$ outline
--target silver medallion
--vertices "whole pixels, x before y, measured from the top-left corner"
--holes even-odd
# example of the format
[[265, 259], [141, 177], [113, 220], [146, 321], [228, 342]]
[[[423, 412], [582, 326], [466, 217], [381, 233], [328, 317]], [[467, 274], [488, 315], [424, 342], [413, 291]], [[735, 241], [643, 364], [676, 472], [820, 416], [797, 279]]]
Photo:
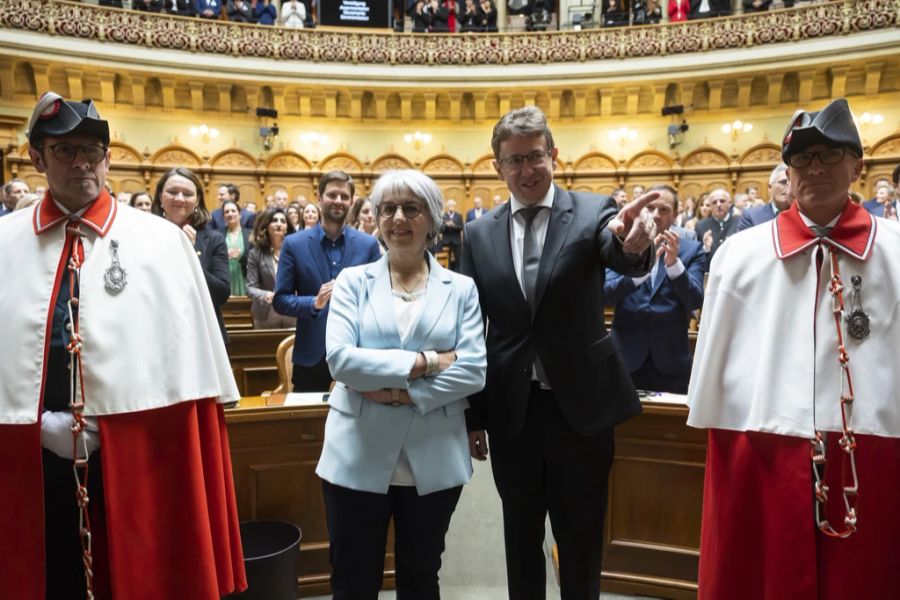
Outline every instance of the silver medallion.
[[106, 270], [104, 274], [105, 287], [108, 292], [115, 295], [122, 291], [127, 284], [127, 274], [124, 268], [122, 268], [119, 261], [118, 250], [119, 244], [117, 240], [110, 240], [111, 265]]
[[846, 315], [847, 329], [850, 336], [858, 340], [861, 340], [868, 336], [870, 332], [868, 315], [863, 310], [861, 304], [861, 278], [858, 274], [851, 277], [851, 282], [853, 287], [850, 298], [850, 312]]

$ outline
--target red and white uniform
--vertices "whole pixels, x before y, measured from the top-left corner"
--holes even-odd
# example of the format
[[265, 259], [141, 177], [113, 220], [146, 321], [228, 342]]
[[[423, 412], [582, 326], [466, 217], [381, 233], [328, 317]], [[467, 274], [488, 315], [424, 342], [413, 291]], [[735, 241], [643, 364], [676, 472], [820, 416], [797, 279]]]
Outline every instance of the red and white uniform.
[[[105, 523], [92, 523], [95, 554], [103, 564], [95, 564], [95, 585], [116, 597], [213, 599], [246, 588], [227, 437], [221, 404], [239, 397], [204, 278], [192, 246], [180, 230], [163, 219], [117, 204], [105, 191], [81, 216], [84, 250], [79, 287], [79, 317], [82, 351], [85, 415], [98, 418], [106, 514]], [[0, 357], [0, 438], [8, 456], [0, 486], [0, 556], [17, 558], [0, 562], [2, 597], [42, 600], [44, 594], [43, 501], [40, 425], [49, 331], [59, 286], [66, 283], [66, 217], [48, 195], [32, 209], [11, 214], [0, 221], [0, 253], [6, 266], [0, 293], [0, 313], [4, 320]], [[105, 289], [104, 274], [112, 263], [110, 242], [117, 239], [119, 263], [127, 274], [127, 286], [116, 295]]]
[[[753, 228], [734, 236], [719, 250], [712, 264], [689, 389], [690, 425], [709, 429], [700, 557], [700, 598], [757, 599], [900, 598], [896, 548], [900, 533], [900, 293], [900, 225], [873, 217], [849, 200], [828, 237], [819, 239], [803, 221], [796, 204], [765, 227]], [[830, 538], [819, 531], [815, 521], [810, 443], [816, 429], [827, 433], [827, 482], [830, 486], [827, 518], [838, 529], [843, 529], [844, 505], [841, 488], [844, 453], [836, 445], [842, 431], [840, 402], [841, 371], [838, 359], [838, 339], [829, 288], [832, 253], [836, 253], [844, 289], [845, 310], [850, 312], [851, 277], [861, 276], [861, 306], [870, 319], [870, 335], [860, 340], [850, 336], [842, 319], [843, 335], [855, 392], [851, 425], [857, 436], [856, 461], [859, 481], [858, 530], [847, 539]]]

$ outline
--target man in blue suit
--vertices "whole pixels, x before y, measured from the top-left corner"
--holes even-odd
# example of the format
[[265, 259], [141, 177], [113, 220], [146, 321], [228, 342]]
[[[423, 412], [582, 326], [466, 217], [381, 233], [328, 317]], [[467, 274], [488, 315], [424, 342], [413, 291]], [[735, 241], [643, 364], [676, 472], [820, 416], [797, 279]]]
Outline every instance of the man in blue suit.
[[216, 19], [220, 17], [223, 2], [220, 0], [196, 0], [195, 7], [195, 11], [198, 16], [202, 18], [212, 19]]
[[467, 223], [481, 217], [488, 212], [483, 207], [483, 201], [481, 197], [477, 196], [473, 200], [473, 206], [475, 207], [469, 210], [466, 215], [466, 223]]
[[607, 303], [616, 305], [612, 331], [637, 389], [681, 393], [686, 393], [692, 364], [688, 341], [688, 327], [691, 311], [701, 308], [704, 293], [703, 284], [706, 257], [701, 244], [695, 241], [683, 239], [670, 229], [678, 212], [677, 192], [669, 186], [661, 185], [650, 188], [661, 195], [646, 207], [657, 227], [657, 262], [650, 274], [635, 278], [622, 275], [608, 268], [604, 287]]
[[771, 172], [768, 185], [769, 202], [761, 206], [752, 208], [743, 213], [737, 225], [737, 230], [742, 231], [751, 227], [773, 220], [778, 213], [789, 208], [793, 201], [788, 182], [787, 167], [784, 163], [779, 163]]
[[323, 391], [328, 389], [332, 379], [325, 358], [325, 329], [334, 280], [343, 268], [373, 262], [381, 256], [376, 238], [344, 224], [354, 198], [355, 188], [352, 178], [342, 171], [331, 171], [321, 177], [318, 187], [319, 203], [322, 215], [321, 223], [287, 237], [281, 250], [277, 272], [273, 306], [277, 313], [297, 318], [296, 335], [292, 359], [293, 365], [293, 391]]
[[[240, 190], [233, 184], [230, 183], [220, 184], [217, 190], [217, 198], [219, 203], [219, 207], [211, 211], [211, 219], [209, 225], [214, 229], [224, 234], [226, 230], [222, 205], [225, 201], [230, 200], [236, 203], [240, 206]], [[255, 220], [255, 214], [245, 208], [240, 208], [240, 215], [241, 227], [245, 229], [252, 230]]]

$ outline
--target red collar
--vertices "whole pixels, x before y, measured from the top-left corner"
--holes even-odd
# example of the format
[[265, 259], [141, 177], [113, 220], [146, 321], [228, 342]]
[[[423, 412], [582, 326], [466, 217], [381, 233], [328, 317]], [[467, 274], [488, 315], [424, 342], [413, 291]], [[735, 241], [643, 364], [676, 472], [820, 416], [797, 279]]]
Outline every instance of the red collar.
[[[833, 229], [821, 241], [860, 260], [866, 261], [871, 255], [876, 235], [876, 219], [863, 208], [848, 199], [846, 204]], [[788, 258], [820, 242], [820, 240], [803, 221], [795, 201], [788, 210], [782, 211], [778, 214], [772, 225], [773, 238], [776, 254], [780, 259]]]
[[[107, 234], [115, 218], [117, 211], [117, 204], [110, 196], [104, 188], [98, 197], [79, 218], [77, 217], [71, 219], [84, 224], [94, 230], [102, 237]], [[69, 215], [64, 214], [53, 200], [48, 190], [34, 211], [33, 226], [36, 234], [40, 234], [52, 228], [59, 223], [69, 220]]]

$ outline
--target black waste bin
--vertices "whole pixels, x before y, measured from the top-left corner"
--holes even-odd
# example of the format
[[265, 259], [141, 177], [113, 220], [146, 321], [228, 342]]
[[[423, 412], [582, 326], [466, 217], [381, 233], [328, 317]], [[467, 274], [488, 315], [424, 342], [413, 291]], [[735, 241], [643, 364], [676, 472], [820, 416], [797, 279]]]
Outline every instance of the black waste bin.
[[299, 553], [299, 545], [302, 535], [300, 528], [293, 523], [274, 520], [243, 521], [240, 526], [248, 586], [247, 591], [226, 597], [232, 600], [297, 600], [297, 569]]

